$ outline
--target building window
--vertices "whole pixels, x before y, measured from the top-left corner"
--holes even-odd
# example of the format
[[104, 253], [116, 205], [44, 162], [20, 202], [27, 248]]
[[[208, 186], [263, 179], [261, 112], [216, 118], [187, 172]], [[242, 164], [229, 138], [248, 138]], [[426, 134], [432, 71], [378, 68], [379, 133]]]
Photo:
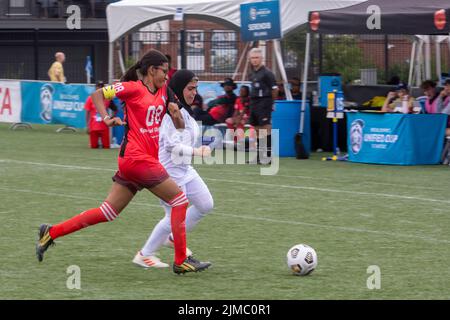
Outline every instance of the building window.
[[24, 8], [25, 6], [25, 0], [11, 0], [9, 1], [10, 5], [8, 5], [12, 8]]

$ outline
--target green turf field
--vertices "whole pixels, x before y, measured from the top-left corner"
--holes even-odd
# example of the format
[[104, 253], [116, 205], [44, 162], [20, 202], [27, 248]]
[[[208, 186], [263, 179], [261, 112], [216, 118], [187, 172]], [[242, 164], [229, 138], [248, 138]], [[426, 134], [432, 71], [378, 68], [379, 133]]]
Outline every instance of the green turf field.
[[[148, 192], [140, 192], [115, 222], [101, 224], [57, 240], [57, 245], [49, 249], [42, 264], [37, 262], [34, 249], [39, 223], [57, 223], [89, 208], [97, 207], [107, 194], [116, 165], [117, 150], [89, 150], [87, 134], [69, 133], [56, 134], [54, 126], [34, 126], [33, 130], [9, 131], [9, 125], [0, 124], [0, 299], [450, 299], [450, 168], [446, 166], [418, 166], [414, 167], [382, 166], [320, 161], [321, 154], [313, 154], [310, 160], [282, 159], [278, 176], [261, 176], [257, 165], [202, 165], [196, 167], [212, 192], [216, 208], [188, 237], [188, 244], [198, 258], [212, 261], [214, 266], [206, 272], [177, 276], [170, 270], [144, 270], [132, 264], [131, 260], [163, 213], [156, 198]], [[307, 243], [317, 250], [319, 262], [318, 268], [308, 277], [291, 276], [285, 261], [287, 250], [296, 243]], [[368, 290], [366, 283], [368, 277], [367, 268], [375, 264], [381, 268], [381, 290]], [[81, 273], [81, 289], [67, 289], [66, 284], [69, 275], [66, 269], [72, 265], [80, 266]], [[162, 260], [171, 264], [172, 250], [165, 248], [159, 252]]]

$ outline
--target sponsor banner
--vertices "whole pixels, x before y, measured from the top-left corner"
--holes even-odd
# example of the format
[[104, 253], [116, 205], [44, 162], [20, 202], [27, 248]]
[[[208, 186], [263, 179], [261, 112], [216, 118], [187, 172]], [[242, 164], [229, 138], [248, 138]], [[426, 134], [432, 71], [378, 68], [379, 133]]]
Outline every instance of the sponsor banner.
[[21, 111], [22, 107], [20, 81], [0, 81], [0, 122], [16, 123], [21, 121]]
[[94, 90], [94, 86], [78, 84], [65, 84], [50, 82], [33, 82], [23, 81], [21, 83], [23, 107], [22, 116], [22, 121], [40, 124], [62, 124], [78, 128], [86, 128], [84, 105], [88, 97]]
[[281, 30], [279, 0], [274, 1], [256, 2], [245, 4], [241, 4], [240, 8], [241, 18], [241, 37], [242, 41], [252, 41], [263, 40], [278, 39], [282, 38]]
[[386, 164], [409, 165], [438, 164], [440, 160], [443, 144], [447, 119], [447, 115], [443, 114], [388, 114], [366, 113], [347, 113], [348, 143], [348, 152], [349, 160], [355, 162]]

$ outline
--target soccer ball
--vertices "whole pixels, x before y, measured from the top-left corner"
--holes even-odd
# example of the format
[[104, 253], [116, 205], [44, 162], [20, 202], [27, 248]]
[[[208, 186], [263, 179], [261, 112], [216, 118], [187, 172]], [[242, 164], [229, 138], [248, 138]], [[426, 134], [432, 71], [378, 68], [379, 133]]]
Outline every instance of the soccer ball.
[[317, 266], [317, 261], [318, 263], [316, 251], [311, 247], [305, 244], [298, 244], [289, 249], [287, 256], [287, 263], [289, 268], [290, 268], [294, 275], [298, 275], [303, 276], [310, 274]]

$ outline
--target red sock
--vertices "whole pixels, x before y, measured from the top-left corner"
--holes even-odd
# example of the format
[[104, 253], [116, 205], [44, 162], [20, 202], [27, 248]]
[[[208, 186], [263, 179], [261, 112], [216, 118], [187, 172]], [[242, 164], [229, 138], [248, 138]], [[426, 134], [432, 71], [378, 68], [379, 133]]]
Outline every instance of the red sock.
[[79, 214], [65, 221], [51, 227], [49, 231], [50, 237], [54, 240], [59, 237], [72, 233], [86, 227], [100, 223], [109, 221], [113, 221], [118, 215], [117, 211], [113, 209], [111, 205], [105, 201], [99, 208], [90, 209]]
[[180, 192], [173, 200], [168, 203], [172, 206], [171, 215], [171, 226], [174, 243], [175, 259], [175, 264], [180, 265], [183, 263], [186, 258], [186, 232], [185, 223], [186, 211], [189, 203], [184, 193]]

